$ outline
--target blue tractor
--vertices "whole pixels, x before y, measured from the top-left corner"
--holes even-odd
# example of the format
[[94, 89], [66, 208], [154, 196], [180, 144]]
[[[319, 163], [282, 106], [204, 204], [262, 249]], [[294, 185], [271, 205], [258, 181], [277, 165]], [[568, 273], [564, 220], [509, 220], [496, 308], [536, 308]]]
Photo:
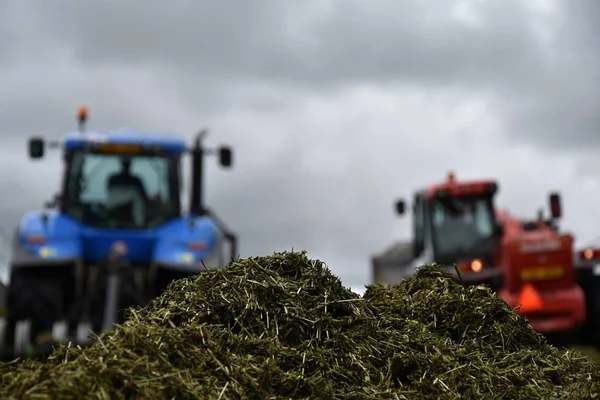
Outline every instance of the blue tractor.
[[[192, 146], [177, 138], [128, 130], [94, 133], [85, 131], [88, 110], [84, 107], [78, 112], [79, 131], [54, 142], [37, 137], [29, 140], [29, 154], [32, 159], [42, 159], [46, 148], [62, 148], [65, 169], [60, 192], [42, 211], [31, 211], [22, 218], [14, 236], [6, 301], [6, 317], [0, 321], [0, 353], [4, 359], [48, 354], [57, 342], [85, 345], [91, 343], [90, 332], [103, 332], [122, 322], [125, 308], [146, 304], [161, 293], [173, 280], [188, 277], [207, 269], [223, 267], [238, 256], [236, 236], [203, 203], [203, 162], [206, 155], [217, 154], [223, 167], [232, 166], [232, 151], [227, 146], [212, 150], [203, 146], [206, 130], [199, 133]], [[191, 155], [191, 176], [189, 212], [184, 212], [181, 202], [182, 186], [181, 161], [186, 152]], [[226, 244], [230, 244], [230, 258], [226, 254]]]

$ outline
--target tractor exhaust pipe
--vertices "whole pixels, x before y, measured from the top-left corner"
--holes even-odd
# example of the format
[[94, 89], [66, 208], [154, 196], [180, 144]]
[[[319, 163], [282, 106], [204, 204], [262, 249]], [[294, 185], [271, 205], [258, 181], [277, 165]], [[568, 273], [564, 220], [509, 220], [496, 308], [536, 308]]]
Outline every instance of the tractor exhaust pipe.
[[205, 150], [203, 146], [203, 141], [209, 131], [205, 130], [202, 130], [197, 136], [195, 140], [194, 145], [191, 151], [191, 179], [192, 181], [190, 187], [190, 213], [193, 215], [203, 216], [206, 214], [206, 210], [204, 206], [203, 180], [204, 178], [203, 173]]

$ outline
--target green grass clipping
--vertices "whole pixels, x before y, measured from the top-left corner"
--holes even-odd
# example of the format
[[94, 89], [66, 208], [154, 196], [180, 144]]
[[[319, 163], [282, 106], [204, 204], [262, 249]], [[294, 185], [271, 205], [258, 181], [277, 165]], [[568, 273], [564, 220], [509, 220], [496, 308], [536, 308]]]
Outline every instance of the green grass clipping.
[[591, 399], [600, 397], [600, 376], [598, 367], [579, 352], [560, 350], [551, 346], [503, 301], [483, 286], [466, 287], [453, 281], [447, 270], [435, 265], [421, 267], [415, 276], [396, 286], [370, 285], [362, 298], [343, 286], [340, 280], [321, 261], [309, 259], [305, 252], [286, 252], [240, 260], [225, 268], [206, 271], [196, 277], [173, 282], [165, 293], [143, 308], [131, 309], [125, 323], [99, 336], [91, 347], [81, 349], [63, 345], [46, 361], [25, 361], [0, 364], [0, 399], [338, 399], [371, 399]]

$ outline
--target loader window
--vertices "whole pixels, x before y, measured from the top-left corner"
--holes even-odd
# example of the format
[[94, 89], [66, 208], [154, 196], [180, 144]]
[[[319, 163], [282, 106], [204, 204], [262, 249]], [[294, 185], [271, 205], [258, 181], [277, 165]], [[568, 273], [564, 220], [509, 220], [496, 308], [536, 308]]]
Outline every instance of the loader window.
[[72, 217], [88, 226], [118, 229], [143, 229], [159, 225], [180, 215], [178, 176], [178, 158], [162, 155], [140, 155], [130, 156], [76, 152], [71, 155], [68, 165], [65, 212]]
[[434, 201], [431, 208], [431, 220], [437, 253], [445, 254], [467, 253], [479, 244], [494, 235], [495, 218], [493, 206], [490, 199], [486, 197], [467, 197], [463, 198], [438, 199]]

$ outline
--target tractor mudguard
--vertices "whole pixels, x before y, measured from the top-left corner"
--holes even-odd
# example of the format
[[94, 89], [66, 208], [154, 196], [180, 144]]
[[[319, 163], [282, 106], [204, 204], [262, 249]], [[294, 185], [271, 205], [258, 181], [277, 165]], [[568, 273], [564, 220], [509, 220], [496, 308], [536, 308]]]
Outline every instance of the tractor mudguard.
[[157, 231], [156, 240], [153, 256], [153, 264], [162, 269], [191, 273], [197, 273], [210, 268], [222, 267], [225, 263], [223, 252], [224, 237], [212, 219], [204, 217], [184, 217], [164, 226]]
[[13, 237], [11, 261], [10, 262], [11, 269], [27, 267], [38, 267], [48, 265], [63, 265], [72, 263], [81, 258], [82, 249], [80, 238], [80, 228], [77, 223], [55, 211], [42, 212], [34, 211], [26, 214], [23, 218]]

